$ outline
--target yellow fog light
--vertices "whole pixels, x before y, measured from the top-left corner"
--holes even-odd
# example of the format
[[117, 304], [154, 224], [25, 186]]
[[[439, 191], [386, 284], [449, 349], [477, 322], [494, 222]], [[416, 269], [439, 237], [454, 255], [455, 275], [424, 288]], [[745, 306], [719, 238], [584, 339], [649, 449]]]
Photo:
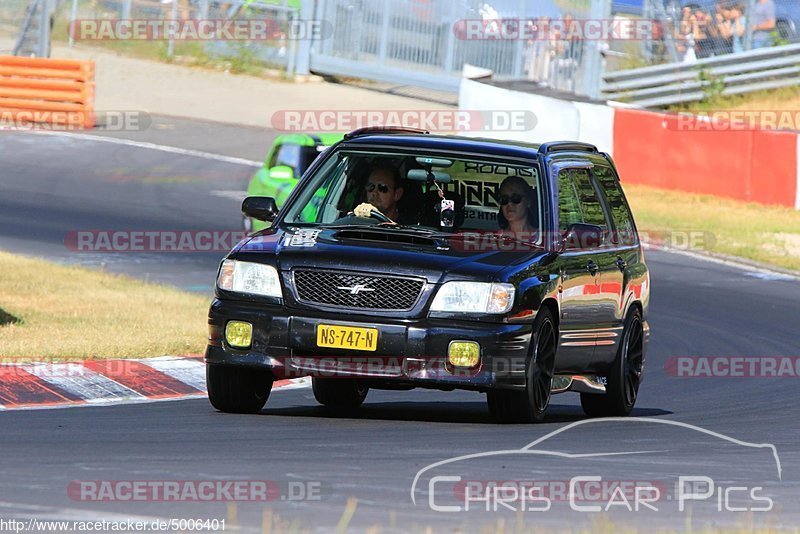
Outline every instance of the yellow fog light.
[[480, 361], [480, 345], [474, 341], [451, 341], [448, 350], [448, 362], [455, 367], [474, 367], [478, 365]]
[[252, 326], [249, 322], [235, 321], [229, 321], [226, 326], [225, 333], [226, 340], [229, 345], [236, 348], [250, 348], [252, 341]]

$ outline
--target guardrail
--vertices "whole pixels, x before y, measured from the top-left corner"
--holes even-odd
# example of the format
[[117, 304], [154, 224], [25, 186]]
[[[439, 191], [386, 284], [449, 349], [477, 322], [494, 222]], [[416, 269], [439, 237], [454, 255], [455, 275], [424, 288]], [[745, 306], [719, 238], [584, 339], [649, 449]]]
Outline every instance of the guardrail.
[[700, 101], [714, 95], [733, 95], [800, 84], [800, 43], [783, 46], [766, 48], [708, 58], [689, 63], [673, 63], [607, 73], [603, 76], [602, 92], [607, 99], [629, 103], [641, 107], [658, 107], [687, 102]]
[[95, 67], [94, 62], [73, 60], [0, 56], [0, 116], [15, 123], [45, 123], [75, 127], [91, 128], [95, 125], [94, 106], [94, 81]]

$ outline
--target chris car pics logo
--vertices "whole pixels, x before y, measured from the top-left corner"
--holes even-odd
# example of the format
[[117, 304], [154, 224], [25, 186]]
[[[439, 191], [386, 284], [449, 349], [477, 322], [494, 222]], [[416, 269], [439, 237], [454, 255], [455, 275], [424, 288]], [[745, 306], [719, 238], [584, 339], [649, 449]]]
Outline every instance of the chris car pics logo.
[[[609, 512], [655, 514], [683, 514], [692, 509], [713, 514], [746, 512], [750, 513], [769, 512], [776, 506], [771, 491], [782, 481], [782, 468], [776, 447], [769, 443], [754, 443], [678, 421], [646, 417], [584, 419], [553, 431], [521, 448], [471, 453], [432, 463], [419, 470], [414, 478], [410, 493], [412, 503], [437, 512], [451, 514], [475, 511], [540, 513], [547, 512], [593, 514]], [[609, 450], [598, 449], [603, 425], [616, 425], [609, 435]], [[763, 466], [754, 480], [751, 470], [738, 468], [745, 465]], [[655, 445], [651, 448], [636, 448], [638, 439]], [[666, 466], [660, 474], [654, 465]], [[556, 448], [545, 447], [545, 442], [553, 444]], [[586, 444], [596, 444], [588, 452]], [[632, 461], [619, 464], [626, 457]]]

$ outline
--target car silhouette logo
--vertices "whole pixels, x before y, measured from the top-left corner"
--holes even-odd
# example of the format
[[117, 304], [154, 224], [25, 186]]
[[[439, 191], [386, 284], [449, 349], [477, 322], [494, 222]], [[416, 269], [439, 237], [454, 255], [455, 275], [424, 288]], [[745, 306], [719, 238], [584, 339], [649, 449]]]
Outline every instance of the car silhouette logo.
[[363, 284], [358, 284], [353, 286], [341, 286], [336, 288], [340, 290], [348, 291], [350, 295], [357, 295], [362, 292], [372, 292], [376, 289], [370, 288]]

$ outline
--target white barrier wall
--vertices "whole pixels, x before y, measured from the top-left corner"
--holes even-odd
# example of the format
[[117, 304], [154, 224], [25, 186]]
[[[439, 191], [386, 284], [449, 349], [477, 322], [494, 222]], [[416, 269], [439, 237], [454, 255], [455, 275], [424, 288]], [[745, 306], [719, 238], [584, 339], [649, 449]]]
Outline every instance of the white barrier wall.
[[608, 106], [585, 103], [576, 103], [539, 95], [508, 90], [464, 78], [461, 82], [459, 94], [459, 109], [474, 111], [532, 111], [536, 119], [533, 129], [522, 131], [505, 130], [491, 131], [471, 131], [463, 134], [475, 137], [486, 137], [535, 143], [563, 140], [576, 140], [596, 145], [602, 151], [613, 153], [614, 110]]

